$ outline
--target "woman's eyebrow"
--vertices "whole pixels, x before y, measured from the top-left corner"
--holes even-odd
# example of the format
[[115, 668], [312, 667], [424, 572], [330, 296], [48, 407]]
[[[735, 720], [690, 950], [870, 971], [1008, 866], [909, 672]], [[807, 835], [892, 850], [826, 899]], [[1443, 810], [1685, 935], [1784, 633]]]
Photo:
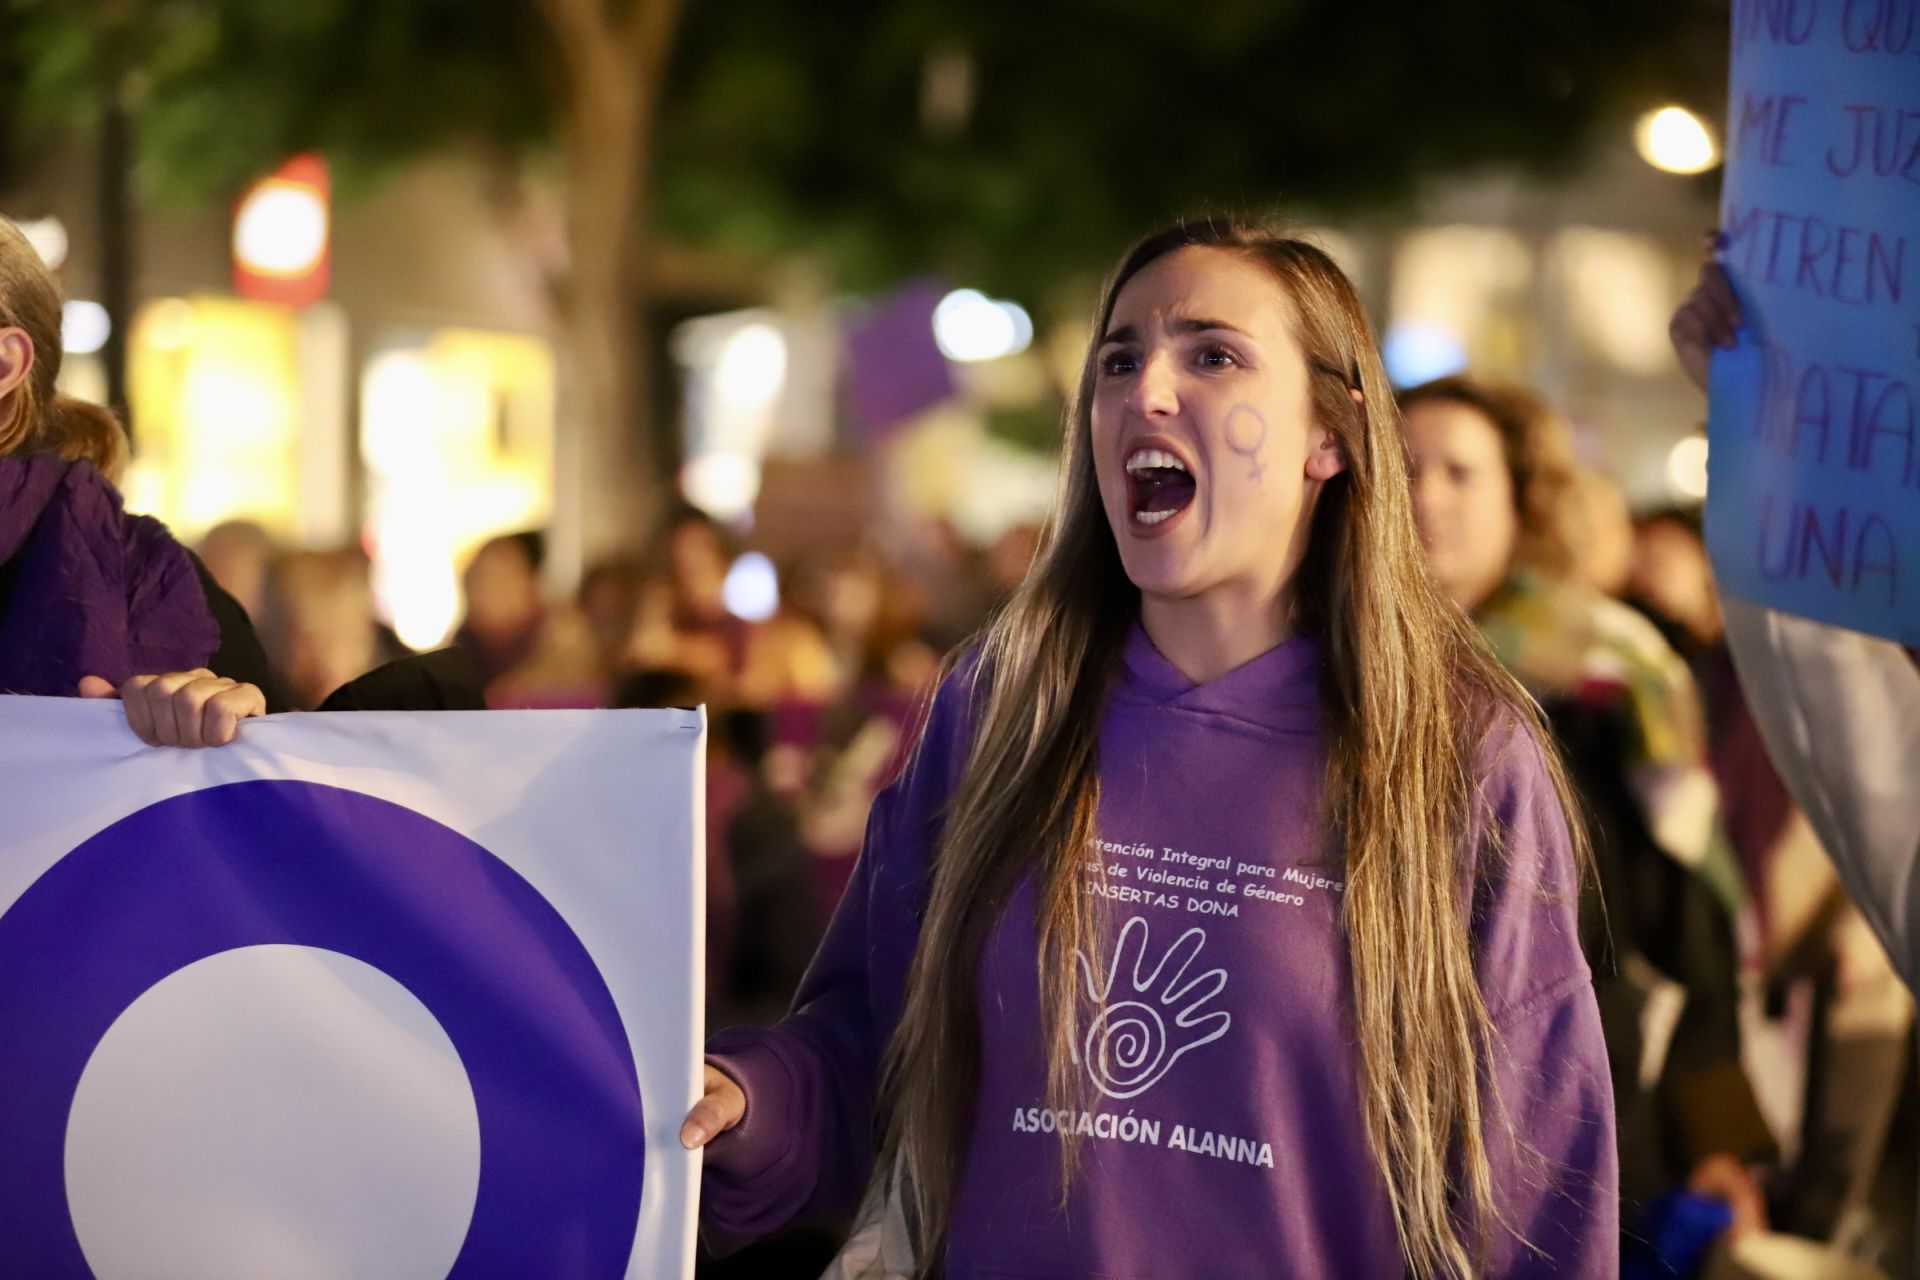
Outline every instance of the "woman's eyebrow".
[[1226, 321], [1214, 318], [1201, 317], [1175, 318], [1170, 326], [1174, 332], [1184, 334], [1216, 330], [1226, 331], [1242, 337], [1251, 337], [1243, 329]]
[[[1171, 320], [1169, 327], [1176, 334], [1188, 334], [1209, 331], [1224, 331], [1243, 337], [1252, 337], [1244, 329], [1220, 319], [1205, 317], [1184, 317]], [[1137, 329], [1131, 325], [1124, 325], [1112, 330], [1101, 339], [1101, 346], [1138, 341], [1139, 336]]]

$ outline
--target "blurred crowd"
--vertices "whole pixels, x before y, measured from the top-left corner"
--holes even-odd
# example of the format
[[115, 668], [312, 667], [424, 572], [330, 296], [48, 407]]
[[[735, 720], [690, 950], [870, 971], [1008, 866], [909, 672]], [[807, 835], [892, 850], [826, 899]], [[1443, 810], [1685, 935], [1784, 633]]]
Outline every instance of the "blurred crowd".
[[[1633, 511], [1610, 477], [1577, 464], [1571, 431], [1528, 391], [1451, 377], [1403, 393], [1418, 521], [1436, 576], [1548, 713], [1588, 818], [1596, 873], [1586, 924], [1619, 1105], [1624, 1224], [1650, 1249], [1666, 1250], [1703, 1196], [1746, 1225], [1833, 1239], [1901, 1274], [1912, 1256], [1914, 1176], [1916, 1113], [1909, 999], [1768, 762], [1728, 653], [1697, 511]], [[708, 798], [708, 1026], [771, 1022], [782, 1014], [853, 868], [871, 801], [898, 767], [942, 662], [1019, 584], [1040, 532], [1024, 526], [977, 550], [948, 530], [779, 563], [777, 604], [744, 618], [726, 583], [744, 549], [729, 530], [690, 507], [671, 514], [650, 548], [589, 566], [570, 600], [549, 593], [539, 532], [500, 535], [481, 545], [464, 568], [465, 615], [450, 645], [475, 698], [494, 708], [708, 706]], [[288, 706], [313, 707], [406, 649], [376, 617], [367, 558], [358, 550], [282, 550], [252, 524], [218, 526], [198, 548], [210, 572], [255, 617]], [[703, 1261], [703, 1275], [816, 1275], [836, 1243], [827, 1233], [774, 1241], [722, 1262]]]
[[[693, 508], [675, 511], [647, 550], [589, 566], [570, 599], [546, 590], [544, 541], [538, 530], [499, 535], [478, 546], [461, 575], [465, 610], [442, 667], [461, 686], [444, 704], [498, 709], [707, 706], [711, 720], [708, 770], [710, 1015], [713, 1025], [773, 1019], [782, 1011], [852, 869], [871, 801], [898, 762], [923, 694], [935, 681], [944, 652], [977, 628], [1018, 580], [1037, 533], [1022, 527], [979, 553], [945, 530], [925, 540], [933, 550], [906, 567], [870, 545], [779, 566], [777, 604], [766, 598], [750, 619], [728, 609], [727, 580], [743, 549], [728, 530]], [[276, 676], [278, 701], [292, 709], [341, 706], [370, 672], [410, 652], [376, 613], [369, 558], [356, 546], [321, 551], [283, 549], [252, 522], [229, 522], [211, 530], [196, 549], [210, 573], [253, 617]]]

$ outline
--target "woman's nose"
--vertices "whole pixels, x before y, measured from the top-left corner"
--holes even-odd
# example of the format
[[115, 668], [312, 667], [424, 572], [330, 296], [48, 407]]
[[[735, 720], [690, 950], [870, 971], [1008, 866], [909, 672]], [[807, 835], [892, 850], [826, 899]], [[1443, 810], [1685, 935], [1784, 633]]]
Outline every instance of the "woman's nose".
[[1145, 358], [1127, 400], [1127, 406], [1131, 412], [1140, 417], [1170, 416], [1178, 412], [1179, 402], [1176, 371], [1171, 360], [1162, 354], [1149, 354]]

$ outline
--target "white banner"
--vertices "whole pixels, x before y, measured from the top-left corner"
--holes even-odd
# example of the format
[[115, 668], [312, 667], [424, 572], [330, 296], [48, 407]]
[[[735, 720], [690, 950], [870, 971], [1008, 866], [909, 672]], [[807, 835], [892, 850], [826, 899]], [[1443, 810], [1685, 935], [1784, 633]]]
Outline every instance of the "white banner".
[[699, 1082], [703, 963], [703, 714], [686, 710], [295, 714], [245, 722], [236, 743], [216, 749], [147, 748], [130, 733], [115, 702], [0, 697], [0, 1275], [110, 1280], [500, 1277], [661, 1280], [691, 1275], [699, 1163], [676, 1139]]

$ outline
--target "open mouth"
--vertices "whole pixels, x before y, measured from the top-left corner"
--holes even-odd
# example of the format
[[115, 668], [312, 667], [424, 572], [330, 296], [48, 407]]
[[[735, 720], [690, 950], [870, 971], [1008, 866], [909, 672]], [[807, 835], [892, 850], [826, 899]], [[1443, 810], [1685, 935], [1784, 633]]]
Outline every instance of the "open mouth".
[[1131, 517], [1136, 524], [1150, 526], [1163, 523], [1188, 506], [1195, 496], [1195, 481], [1184, 463], [1168, 451], [1151, 448], [1137, 448], [1126, 458], [1125, 469], [1128, 479]]

